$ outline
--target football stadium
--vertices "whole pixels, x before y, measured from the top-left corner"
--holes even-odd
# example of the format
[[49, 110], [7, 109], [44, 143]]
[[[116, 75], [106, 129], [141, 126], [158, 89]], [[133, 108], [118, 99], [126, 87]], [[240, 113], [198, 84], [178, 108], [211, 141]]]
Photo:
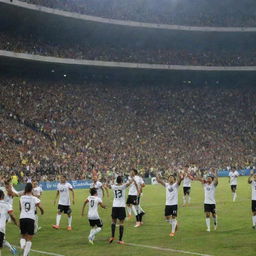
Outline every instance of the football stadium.
[[145, 255], [202, 256], [256, 256], [256, 4], [254, 0], [8, 0], [0, 0], [0, 255], [35, 256], [39, 255], [62, 256], [106, 255], [111, 256]]

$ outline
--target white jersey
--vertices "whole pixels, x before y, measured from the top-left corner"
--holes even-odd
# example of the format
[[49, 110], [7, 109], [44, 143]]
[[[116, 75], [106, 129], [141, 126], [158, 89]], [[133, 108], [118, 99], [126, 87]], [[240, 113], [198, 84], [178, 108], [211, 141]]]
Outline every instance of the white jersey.
[[21, 195], [20, 202], [21, 208], [20, 219], [28, 218], [34, 220], [35, 220], [35, 213], [37, 205], [41, 202], [40, 201], [37, 197], [30, 195], [23, 195], [22, 197]]
[[229, 173], [230, 181], [230, 185], [237, 185], [237, 178], [239, 175], [240, 174], [236, 171], [232, 172], [231, 170]]
[[204, 200], [204, 204], [216, 204], [215, 195], [216, 187], [214, 183], [212, 182], [211, 184], [205, 183], [204, 186], [204, 194], [205, 198]]
[[90, 188], [95, 188], [97, 191], [98, 197], [102, 199], [103, 197], [102, 186], [104, 185], [99, 181], [95, 182], [97, 183], [92, 183], [90, 186]]
[[43, 192], [42, 188], [40, 186], [36, 186], [38, 187], [33, 188], [32, 192], [34, 196], [39, 197], [40, 197], [42, 192]]
[[191, 185], [192, 179], [187, 176], [185, 176], [183, 182], [183, 187], [191, 187]]
[[61, 205], [66, 206], [70, 206], [70, 195], [69, 193], [70, 189], [73, 189], [72, 185], [70, 183], [66, 182], [67, 183], [59, 183], [57, 186], [57, 192], [58, 190], [60, 195], [58, 204]]
[[7, 218], [10, 212], [11, 214], [12, 210], [12, 209], [10, 205], [3, 200], [0, 200], [0, 232], [4, 233], [5, 235], [6, 224]]
[[128, 185], [124, 184], [120, 186], [118, 185], [111, 185], [111, 189], [113, 190], [114, 196], [113, 203], [113, 207], [124, 207], [126, 206], [125, 195], [125, 191], [127, 186]]
[[100, 199], [98, 196], [90, 196], [86, 199], [90, 202], [88, 202], [89, 206], [88, 215], [88, 219], [93, 220], [101, 219], [100, 218], [98, 212], [98, 207], [99, 203], [102, 203], [101, 197]]
[[172, 185], [168, 183], [165, 183], [166, 191], [166, 205], [178, 205], [178, 190], [179, 186], [176, 181], [175, 183], [172, 184]]
[[251, 184], [252, 192], [252, 200], [256, 200], [256, 181], [253, 180]]
[[[138, 192], [134, 183], [133, 182], [130, 186], [128, 195], [137, 196], [138, 196]], [[144, 183], [143, 179], [139, 176], [135, 175], [137, 176], [134, 176], [133, 178], [137, 184], [139, 191], [140, 189], [142, 184], [144, 184]]]

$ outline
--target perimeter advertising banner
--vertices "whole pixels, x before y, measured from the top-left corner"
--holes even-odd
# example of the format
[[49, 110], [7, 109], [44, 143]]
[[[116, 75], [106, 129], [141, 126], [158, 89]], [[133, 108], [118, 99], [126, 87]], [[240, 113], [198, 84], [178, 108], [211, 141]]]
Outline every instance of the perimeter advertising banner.
[[[74, 180], [72, 181], [68, 181], [73, 187], [75, 189], [87, 189], [91, 186], [89, 185], [93, 182], [90, 180]], [[44, 191], [49, 190], [56, 190], [57, 188], [58, 181], [54, 181], [52, 182], [40, 182], [39, 184], [40, 186]]]

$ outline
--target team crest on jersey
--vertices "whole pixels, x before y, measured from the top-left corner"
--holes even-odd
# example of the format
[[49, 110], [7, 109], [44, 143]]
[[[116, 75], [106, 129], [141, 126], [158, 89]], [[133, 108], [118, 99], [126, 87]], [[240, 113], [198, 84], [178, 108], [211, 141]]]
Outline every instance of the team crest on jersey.
[[172, 187], [167, 190], [170, 192], [170, 193], [174, 191]]

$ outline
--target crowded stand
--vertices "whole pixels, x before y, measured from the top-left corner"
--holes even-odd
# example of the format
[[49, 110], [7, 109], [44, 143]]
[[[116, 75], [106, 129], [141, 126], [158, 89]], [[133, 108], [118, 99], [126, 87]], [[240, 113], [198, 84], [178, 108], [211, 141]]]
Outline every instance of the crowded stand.
[[212, 1], [208, 0], [142, 0], [131, 0], [127, 1], [113, 0], [22, 0], [22, 1], [29, 3], [72, 12], [114, 19], [127, 20], [163, 24], [169, 24], [195, 26], [216, 26], [233, 27], [256, 26], [256, 17], [255, 0], [250, 0], [236, 1], [235, 6], [233, 0]]
[[252, 87], [237, 88], [183, 85], [177, 86], [164, 85], [156, 87], [148, 85], [131, 86], [119, 84], [106, 84], [87, 82], [72, 84], [65, 82], [60, 82], [2, 78], [0, 86], [0, 132], [0, 163], [0, 173], [4, 176], [17, 175], [22, 182], [29, 178], [44, 181], [50, 181], [58, 179], [59, 175], [64, 174], [70, 179], [82, 179], [89, 178], [93, 169], [97, 170], [106, 177], [110, 176], [114, 173], [124, 174], [136, 165], [144, 177], [150, 177], [160, 170], [174, 171], [187, 164], [195, 164], [200, 171], [211, 167], [223, 169], [230, 165], [242, 168], [255, 163], [255, 115], [256, 111], [255, 98], [256, 88]]
[[217, 51], [212, 49], [204, 50], [200, 48], [191, 49], [171, 47], [166, 46], [149, 48], [150, 47], [123, 46], [104, 44], [105, 43], [97, 44], [93, 42], [76, 42], [64, 41], [56, 43], [54, 40], [44, 38], [43, 36], [26, 35], [20, 36], [5, 32], [0, 34], [0, 49], [3, 50], [47, 56], [76, 59], [82, 59], [106, 61], [129, 62], [156, 64], [179, 65], [194, 65], [217, 66], [256, 66], [256, 51], [251, 49], [240, 51], [224, 48]]

